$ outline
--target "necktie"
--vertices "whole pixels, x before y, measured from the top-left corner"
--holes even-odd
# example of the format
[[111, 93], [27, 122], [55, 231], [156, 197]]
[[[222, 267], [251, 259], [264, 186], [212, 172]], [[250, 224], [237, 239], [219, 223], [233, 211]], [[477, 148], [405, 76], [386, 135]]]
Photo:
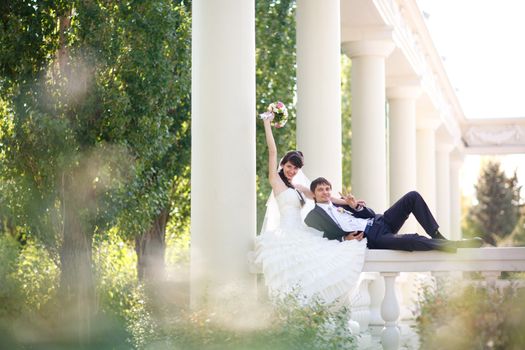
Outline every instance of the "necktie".
[[337, 226], [341, 228], [341, 226], [338, 220], [335, 212], [335, 208], [332, 206], [328, 206], [328, 210], [330, 214], [330, 215], [337, 225]]

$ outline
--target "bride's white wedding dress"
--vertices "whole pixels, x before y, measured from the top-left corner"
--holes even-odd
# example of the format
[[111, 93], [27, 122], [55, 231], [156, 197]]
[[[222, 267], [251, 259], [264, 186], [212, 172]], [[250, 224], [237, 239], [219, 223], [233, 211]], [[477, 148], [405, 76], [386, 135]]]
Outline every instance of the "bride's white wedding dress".
[[289, 188], [275, 197], [280, 217], [280, 223], [274, 228], [265, 230], [257, 237], [255, 263], [261, 265], [267, 287], [272, 295], [280, 295], [296, 290], [308, 300], [315, 295], [327, 303], [338, 301], [345, 297], [356, 287], [364, 262], [366, 246], [366, 240], [358, 241], [354, 240], [341, 242], [327, 239], [322, 237], [322, 233], [305, 225], [301, 213], [301, 206], [297, 192], [293, 189]]

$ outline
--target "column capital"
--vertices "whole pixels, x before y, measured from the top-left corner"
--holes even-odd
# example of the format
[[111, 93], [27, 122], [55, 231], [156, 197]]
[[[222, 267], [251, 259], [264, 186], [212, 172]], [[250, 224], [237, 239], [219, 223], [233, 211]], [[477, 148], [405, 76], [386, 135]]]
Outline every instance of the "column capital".
[[452, 153], [451, 154], [451, 164], [458, 167], [462, 165], [464, 161], [465, 155], [460, 151], [459, 147], [455, 147]]
[[343, 42], [342, 46], [343, 52], [351, 58], [359, 57], [364, 56], [375, 56], [385, 58], [389, 56], [393, 52], [395, 45], [393, 41], [389, 40], [359, 40], [357, 41], [353, 41]]
[[394, 28], [391, 26], [365, 26], [361, 27], [344, 27], [341, 31], [342, 46], [343, 52], [351, 58], [362, 56], [378, 56], [386, 58], [391, 54], [395, 47], [393, 36]]
[[421, 83], [421, 78], [419, 77], [389, 76], [386, 80], [386, 94], [388, 99], [416, 99], [420, 96], [422, 92]]

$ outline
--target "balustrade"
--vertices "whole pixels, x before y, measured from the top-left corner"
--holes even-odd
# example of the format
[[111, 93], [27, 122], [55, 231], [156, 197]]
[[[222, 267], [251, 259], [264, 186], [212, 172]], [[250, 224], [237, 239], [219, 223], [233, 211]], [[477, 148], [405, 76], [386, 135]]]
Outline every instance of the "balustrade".
[[[352, 319], [359, 324], [360, 332], [368, 331], [375, 336], [378, 328], [382, 328], [380, 335], [383, 349], [399, 349], [400, 335], [398, 320], [400, 312], [399, 305], [395, 290], [396, 277], [402, 272], [430, 272], [439, 280], [453, 272], [480, 272], [487, 284], [496, 284], [502, 271], [525, 271], [525, 247], [504, 247], [496, 248], [488, 247], [486, 248], [478, 248], [458, 249], [457, 253], [453, 254], [436, 251], [418, 252], [409, 252], [390, 250], [367, 250], [361, 283], [354, 293], [350, 298]], [[250, 270], [255, 273], [262, 272], [252, 265]]]

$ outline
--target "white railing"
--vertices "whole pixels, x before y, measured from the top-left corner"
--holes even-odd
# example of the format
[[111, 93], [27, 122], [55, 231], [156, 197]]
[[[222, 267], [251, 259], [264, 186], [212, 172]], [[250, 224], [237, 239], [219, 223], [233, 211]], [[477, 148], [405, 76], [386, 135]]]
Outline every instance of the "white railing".
[[[454, 254], [436, 251], [416, 252], [409, 252], [390, 250], [367, 250], [363, 272], [365, 272], [360, 285], [351, 297], [351, 311], [352, 320], [358, 322], [361, 333], [365, 331], [371, 326], [381, 327], [380, 337], [383, 349], [399, 349], [400, 335], [398, 324], [400, 309], [395, 290], [396, 277], [402, 272], [429, 272], [438, 276], [456, 271], [465, 272], [480, 272], [488, 282], [494, 282], [503, 271], [525, 271], [525, 247], [507, 247], [491, 248], [476, 248], [460, 249]], [[250, 270], [254, 273], [261, 273], [261, 271], [252, 265]], [[382, 276], [384, 280], [384, 285], [377, 280], [376, 276]]]
[[[435, 251], [419, 252], [408, 252], [389, 250], [367, 250], [363, 272], [378, 272], [384, 279], [384, 295], [381, 287], [377, 288], [372, 281], [363, 280], [368, 286], [370, 305], [368, 315], [363, 315], [363, 306], [358, 307], [358, 311], [352, 318], [360, 323], [360, 327], [362, 331], [368, 328], [369, 323], [377, 325], [377, 319], [382, 320], [384, 324], [381, 334], [381, 342], [383, 349], [398, 349], [400, 340], [398, 321], [400, 311], [395, 289], [395, 281], [400, 272], [431, 272], [439, 275], [455, 271], [479, 272], [489, 281], [495, 281], [503, 271], [525, 271], [525, 247], [508, 247], [494, 248], [480, 248], [458, 249], [457, 253], [453, 254]], [[366, 293], [366, 288], [361, 287], [356, 294]], [[366, 297], [360, 296], [356, 299], [366, 300]], [[368, 325], [365, 321], [370, 320]]]

